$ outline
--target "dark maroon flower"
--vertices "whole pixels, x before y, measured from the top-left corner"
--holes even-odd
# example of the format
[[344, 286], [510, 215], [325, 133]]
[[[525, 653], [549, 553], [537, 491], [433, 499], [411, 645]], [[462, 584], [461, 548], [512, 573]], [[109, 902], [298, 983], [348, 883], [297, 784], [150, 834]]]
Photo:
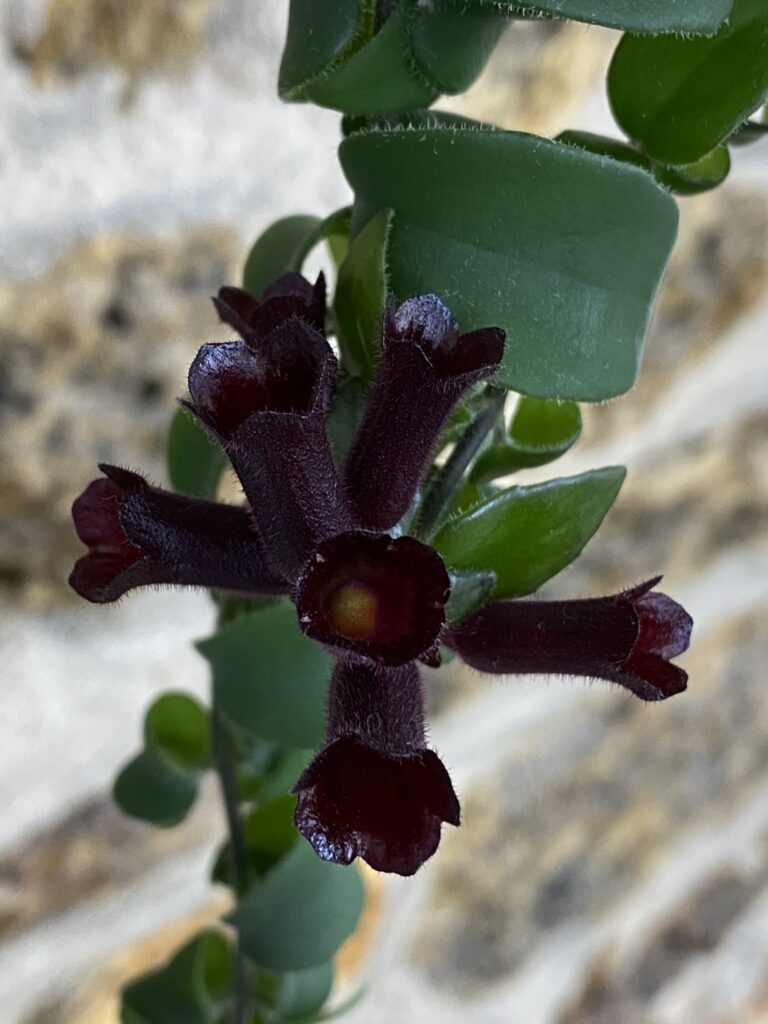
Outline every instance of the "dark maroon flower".
[[348, 865], [358, 855], [376, 869], [410, 876], [438, 849], [442, 821], [458, 826], [460, 818], [459, 804], [447, 772], [439, 757], [425, 746], [422, 685], [414, 663], [394, 669], [361, 665], [337, 665], [329, 697], [328, 743], [301, 776], [294, 790], [299, 796], [295, 816], [297, 827], [323, 859]]
[[192, 401], [189, 408], [223, 446], [243, 486], [264, 543], [283, 575], [294, 580], [310, 553], [322, 540], [352, 525], [340, 481], [326, 433], [325, 420], [337, 373], [337, 362], [325, 338], [305, 321], [292, 317], [263, 338], [256, 349], [244, 341], [204, 345], [193, 362], [188, 379]]
[[73, 504], [73, 517], [78, 536], [91, 550], [75, 564], [69, 582], [80, 595], [95, 603], [109, 603], [135, 587], [159, 584], [199, 586], [255, 595], [273, 595], [287, 592], [287, 582], [267, 566], [267, 560], [247, 510], [174, 494], [150, 486], [139, 474], [102, 463], [105, 477], [93, 481]]
[[322, 643], [350, 650], [385, 665], [399, 665], [421, 656], [432, 647], [444, 622], [444, 608], [450, 592], [450, 581], [442, 560], [433, 549], [410, 537], [391, 538], [387, 535], [354, 532], [335, 536], [322, 544], [311, 557], [297, 583], [296, 604], [302, 631]]
[[490, 603], [444, 634], [444, 642], [472, 667], [493, 674], [551, 674], [600, 678], [622, 685], [647, 702], [662, 700], [686, 690], [688, 674], [668, 660], [684, 652], [689, 644], [693, 621], [684, 609], [665, 594], [653, 591], [661, 576], [631, 589], [609, 597], [572, 601], [499, 601]]
[[359, 856], [379, 870], [411, 875], [438, 847], [443, 822], [459, 825], [459, 805], [443, 763], [426, 745], [422, 685], [417, 662], [438, 665], [441, 641], [472, 666], [488, 673], [550, 673], [601, 678], [623, 685], [644, 700], [660, 700], [685, 690], [686, 674], [670, 661], [688, 647], [692, 620], [676, 602], [653, 589], [658, 579], [610, 597], [568, 602], [520, 600], [494, 601], [446, 630], [445, 615], [451, 580], [437, 551], [412, 537], [388, 535], [410, 507], [445, 419], [467, 388], [497, 372], [505, 336], [494, 327], [462, 335], [447, 308], [433, 295], [387, 306], [378, 376], [341, 479], [326, 435], [326, 419], [337, 376], [337, 362], [323, 332], [325, 286], [321, 278], [314, 287], [295, 273], [278, 279], [258, 300], [237, 289], [222, 289], [216, 302], [221, 317], [238, 331], [242, 340], [202, 346], [189, 371], [190, 409], [224, 449], [242, 483], [249, 510], [183, 497], [152, 487], [136, 473], [108, 466], [73, 505], [75, 527], [90, 551], [76, 563], [69, 582], [89, 601], [111, 602], [133, 587], [163, 583], [201, 586], [249, 596], [290, 594], [303, 633], [335, 652], [337, 661], [329, 694], [326, 744], [297, 783], [296, 825], [323, 858], [345, 864]]
[[499, 328], [487, 328], [462, 334], [446, 306], [433, 294], [407, 300], [399, 307], [391, 300], [385, 314], [378, 375], [358, 434], [348, 457], [344, 477], [359, 524], [371, 530], [390, 530], [410, 507], [444, 423], [461, 396], [471, 386], [496, 374], [503, 354], [505, 335]]
[[283, 275], [268, 285], [258, 300], [242, 289], [228, 286], [220, 288], [218, 295], [213, 301], [221, 320], [231, 326], [249, 343], [257, 345], [260, 338], [265, 336], [291, 318], [298, 318], [304, 320], [321, 333], [325, 331], [326, 284], [324, 275], [320, 272], [314, 286], [299, 273], [290, 272]]

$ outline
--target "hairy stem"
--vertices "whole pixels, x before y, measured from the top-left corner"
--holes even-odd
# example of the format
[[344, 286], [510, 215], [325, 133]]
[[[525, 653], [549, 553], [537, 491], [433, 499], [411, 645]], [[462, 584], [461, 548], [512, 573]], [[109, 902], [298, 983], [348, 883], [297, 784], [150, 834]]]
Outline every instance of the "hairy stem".
[[[232, 752], [232, 739], [224, 717], [214, 705], [211, 715], [212, 752], [223, 801], [230, 839], [229, 846], [232, 886], [238, 899], [244, 895], [249, 883], [247, 853], [244, 830], [239, 808], [239, 795]], [[234, 974], [232, 1024], [246, 1024], [249, 1000], [249, 974], [247, 962], [241, 946], [238, 940]]]
[[422, 501], [416, 524], [416, 535], [423, 539], [430, 539], [439, 525], [441, 517], [448, 502], [489, 432], [493, 429], [501, 415], [507, 395], [506, 391], [490, 386], [485, 390], [489, 401], [468, 426], [444, 464], [438, 471], [427, 490]]

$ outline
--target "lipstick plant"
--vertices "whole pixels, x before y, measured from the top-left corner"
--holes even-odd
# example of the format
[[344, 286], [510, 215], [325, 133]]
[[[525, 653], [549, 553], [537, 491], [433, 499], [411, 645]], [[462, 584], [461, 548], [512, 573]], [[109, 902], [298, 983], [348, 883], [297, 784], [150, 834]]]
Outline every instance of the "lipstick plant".
[[[222, 928], [201, 933], [160, 970], [130, 985], [122, 995], [124, 1024], [261, 1024], [325, 1019], [335, 952], [356, 927], [364, 900], [357, 859], [379, 871], [411, 876], [437, 851], [445, 825], [470, 829], [446, 767], [427, 741], [422, 669], [454, 656], [484, 675], [599, 678], [646, 702], [682, 694], [688, 677], [673, 660], [689, 646], [692, 620], [652, 577], [617, 594], [567, 601], [535, 594], [580, 554], [617, 497], [625, 471], [616, 465], [532, 485], [509, 483], [513, 473], [554, 461], [578, 441], [581, 403], [611, 399], [633, 386], [653, 301], [676, 233], [677, 209], [673, 196], [712, 188], [729, 173], [729, 144], [757, 139], [767, 127], [756, 112], [768, 92], [768, 12], [758, 0], [561, 0], [535, 3], [536, 17], [563, 16], [629, 30], [617, 47], [608, 78], [611, 103], [628, 141], [570, 131], [553, 141], [426, 110], [441, 94], [464, 90], [481, 70], [508, 19], [532, 16], [534, 5], [473, 0], [292, 0], [279, 86], [285, 100], [321, 103], [344, 113], [340, 162], [355, 198], [351, 206], [322, 219], [300, 214], [275, 223], [257, 240], [245, 264], [243, 288], [225, 284], [214, 301], [227, 339], [205, 342], [193, 361], [168, 440], [170, 491], [154, 486], [136, 472], [106, 464], [73, 505], [74, 526], [86, 547], [69, 580], [82, 598], [106, 604], [141, 586], [207, 587], [219, 609], [217, 632], [197, 646], [212, 668], [211, 700], [207, 709], [181, 691], [159, 697], [146, 714], [144, 749], [119, 773], [114, 795], [126, 813], [165, 828], [179, 823], [190, 810], [206, 770], [218, 775], [230, 833], [213, 867], [213, 880], [232, 889], [235, 905]], [[325, 274], [312, 283], [301, 273], [309, 252], [327, 242], [334, 295], [329, 309]], [[222, 472], [228, 463], [243, 489], [238, 503], [216, 501]]]

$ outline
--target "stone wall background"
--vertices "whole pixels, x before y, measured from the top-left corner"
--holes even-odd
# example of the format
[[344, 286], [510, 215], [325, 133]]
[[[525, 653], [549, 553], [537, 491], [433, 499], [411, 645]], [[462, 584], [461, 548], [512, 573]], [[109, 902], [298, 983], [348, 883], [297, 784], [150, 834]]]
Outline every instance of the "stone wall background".
[[[7, 1024], [113, 1024], [117, 987], [158, 961], [222, 904], [204, 878], [222, 824], [211, 788], [183, 828], [161, 834], [120, 818], [106, 796], [112, 773], [138, 742], [142, 710], [157, 690], [174, 685], [205, 693], [205, 672], [188, 642], [211, 627], [206, 598], [182, 593], [133, 595], [116, 609], [91, 609], [73, 601], [62, 584], [75, 550], [67, 509], [99, 459], [118, 459], [162, 479], [162, 436], [192, 352], [218, 331], [206, 297], [234, 277], [247, 242], [272, 219], [291, 210], [324, 213], [345, 201], [347, 191], [333, 158], [338, 129], [334, 114], [279, 105], [273, 92], [286, 8], [280, 0], [5, 0], [0, 7], [0, 631], [2, 742], [0, 746], [0, 1004]], [[347, 986], [368, 977], [371, 991], [349, 1024], [452, 1022], [467, 1024], [726, 1024], [768, 1021], [768, 706], [764, 684], [768, 598], [768, 149], [739, 150], [733, 176], [719, 192], [683, 202], [681, 236], [660, 300], [640, 383], [628, 398], [587, 410], [585, 438], [555, 472], [626, 460], [631, 474], [613, 514], [580, 560], [557, 581], [558, 591], [575, 595], [615, 588], [661, 569], [697, 618], [689, 694], [661, 707], [637, 706], [618, 693], [561, 681], [486, 681], [454, 671], [433, 677], [434, 739], [461, 789], [465, 822], [414, 881], [370, 879], [374, 907], [360, 941], [343, 958]], [[567, 127], [610, 128], [601, 80], [616, 34], [573, 24], [535, 23], [511, 27], [483, 78], [466, 96], [442, 105], [545, 135]]]

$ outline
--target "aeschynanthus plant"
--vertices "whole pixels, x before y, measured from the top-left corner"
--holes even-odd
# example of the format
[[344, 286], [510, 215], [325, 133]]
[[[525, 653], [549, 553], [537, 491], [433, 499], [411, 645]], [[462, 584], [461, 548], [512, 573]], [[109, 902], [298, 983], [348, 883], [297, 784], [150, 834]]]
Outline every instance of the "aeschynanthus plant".
[[296, 825], [321, 858], [346, 865], [359, 856], [378, 870], [412, 875], [438, 847], [442, 824], [459, 825], [459, 803], [444, 765], [426, 742], [423, 689], [418, 663], [437, 664], [443, 644], [481, 672], [500, 674], [555, 674], [608, 680], [651, 702], [666, 699], [686, 689], [686, 673], [670, 661], [688, 647], [692, 621], [678, 604], [655, 588], [659, 577], [613, 596], [577, 601], [491, 600], [447, 628], [445, 611], [452, 587], [444, 561], [433, 547], [394, 528], [411, 507], [447, 418], [468, 389], [498, 372], [505, 334], [493, 327], [462, 334], [446, 306], [434, 294], [388, 304], [383, 320], [379, 371], [347, 460], [337, 468], [325, 426], [337, 375], [337, 361], [323, 331], [322, 288], [290, 274], [269, 287], [259, 303], [228, 288], [216, 303], [221, 316], [241, 334], [240, 340], [203, 346], [190, 368], [188, 409], [225, 450], [243, 486], [247, 509], [180, 497], [152, 487], [139, 475], [109, 465], [74, 504], [75, 526], [90, 550], [75, 566], [70, 583], [85, 599], [108, 603], [137, 585], [164, 584], [203, 586], [253, 598], [285, 594], [294, 602], [300, 630], [330, 652], [337, 662], [328, 695], [327, 743], [296, 782]]

